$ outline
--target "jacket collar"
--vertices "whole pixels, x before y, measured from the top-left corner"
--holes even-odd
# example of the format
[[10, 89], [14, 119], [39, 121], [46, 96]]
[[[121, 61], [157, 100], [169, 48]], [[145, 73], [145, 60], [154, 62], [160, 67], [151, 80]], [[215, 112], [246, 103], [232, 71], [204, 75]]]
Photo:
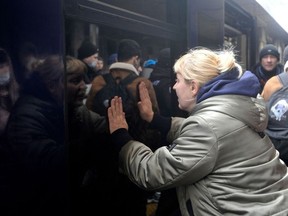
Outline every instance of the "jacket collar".
[[120, 62], [115, 62], [117, 63], [113, 63], [109, 68], [109, 70], [114, 69], [121, 69], [130, 71], [134, 72], [138, 77], [139, 75], [139, 73], [133, 65], [128, 63]]

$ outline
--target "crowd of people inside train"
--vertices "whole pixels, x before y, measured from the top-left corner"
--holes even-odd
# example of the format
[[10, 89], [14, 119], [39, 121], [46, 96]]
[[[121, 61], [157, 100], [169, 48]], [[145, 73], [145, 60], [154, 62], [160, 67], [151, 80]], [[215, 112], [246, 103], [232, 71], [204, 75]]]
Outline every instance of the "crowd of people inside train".
[[[147, 201], [156, 197], [158, 205], [154, 216], [200, 215], [288, 215], [288, 209], [288, 73], [288, 46], [284, 49], [282, 65], [279, 50], [272, 44], [265, 45], [259, 52], [259, 62], [250, 70], [244, 71], [237, 61], [233, 49], [212, 50], [202, 47], [196, 47], [185, 52], [174, 61], [169, 47], [162, 47], [156, 59], [144, 59], [141, 46], [134, 39], [124, 39], [119, 42], [117, 52], [110, 55], [106, 62], [101, 56], [101, 51], [91, 41], [85, 40], [78, 49], [77, 56], [64, 56], [59, 55], [39, 56], [31, 44], [19, 53], [22, 65], [15, 67], [8, 52], [0, 47], [0, 164], [1, 170], [0, 181], [2, 210], [9, 215], [93, 215], [101, 209], [108, 214], [147, 216]], [[173, 101], [173, 90], [178, 99]], [[178, 102], [178, 109], [171, 108]], [[114, 93], [116, 87], [121, 95]]]

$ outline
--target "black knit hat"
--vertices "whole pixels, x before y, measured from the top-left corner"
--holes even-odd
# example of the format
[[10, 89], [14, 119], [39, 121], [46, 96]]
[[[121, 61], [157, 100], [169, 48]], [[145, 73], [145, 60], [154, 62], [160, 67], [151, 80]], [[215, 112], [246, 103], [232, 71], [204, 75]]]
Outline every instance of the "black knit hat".
[[90, 56], [94, 54], [99, 52], [98, 48], [92, 43], [89, 41], [84, 41], [81, 45], [79, 49], [78, 50], [78, 59], [82, 59], [81, 60]]
[[277, 49], [274, 45], [270, 44], [268, 44], [264, 46], [261, 50], [259, 56], [260, 60], [266, 55], [271, 55], [275, 56], [278, 60], [279, 62], [280, 55]]

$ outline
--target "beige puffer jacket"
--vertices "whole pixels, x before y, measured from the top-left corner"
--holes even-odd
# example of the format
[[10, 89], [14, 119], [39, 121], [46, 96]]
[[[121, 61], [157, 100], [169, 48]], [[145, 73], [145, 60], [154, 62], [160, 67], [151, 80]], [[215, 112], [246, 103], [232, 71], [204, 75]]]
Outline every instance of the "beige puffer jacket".
[[236, 95], [223, 95], [209, 98], [198, 104], [187, 119], [173, 118], [168, 137], [175, 146], [170, 151], [165, 147], [160, 148], [153, 153], [149, 148], [139, 142], [133, 141], [128, 142], [120, 151], [120, 161], [121, 169], [138, 185], [149, 190], [161, 190], [176, 187], [181, 210], [183, 216], [189, 215], [187, 207], [192, 205], [193, 211], [195, 216], [218, 215], [270, 215], [288, 216], [288, 181], [287, 168], [279, 159], [279, 155], [268, 138], [262, 133], [267, 125], [266, 111], [262, 100]]

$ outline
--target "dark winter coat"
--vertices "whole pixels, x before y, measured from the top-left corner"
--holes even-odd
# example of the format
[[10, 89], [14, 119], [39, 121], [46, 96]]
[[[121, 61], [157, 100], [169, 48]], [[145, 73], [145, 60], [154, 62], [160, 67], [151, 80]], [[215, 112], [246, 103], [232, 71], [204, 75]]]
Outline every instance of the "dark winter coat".
[[160, 113], [163, 116], [170, 117], [172, 114], [171, 93], [171, 68], [168, 68], [160, 67], [156, 65], [156, 66], [151, 74], [149, 78], [153, 85], [155, 91]]
[[279, 63], [272, 71], [265, 71], [263, 67], [262, 68], [260, 63], [258, 63], [253, 69], [252, 71], [257, 77], [260, 83], [261, 87], [260, 92], [259, 90], [260, 95], [263, 90], [264, 86], [268, 80], [272, 77], [276, 75], [278, 75], [284, 71], [284, 69], [283, 65]]
[[10, 195], [7, 199], [11, 198], [13, 211], [15, 211], [15, 215], [63, 215], [68, 214], [67, 208], [67, 194], [66, 189], [67, 185], [66, 164], [66, 156], [64, 130], [64, 121], [63, 108], [57, 106], [49, 97], [43, 98], [38, 97], [39, 95], [24, 94], [18, 100], [12, 110], [7, 126], [7, 137], [8, 143], [4, 148], [8, 155], [10, 166], [9, 184], [10, 188]]

